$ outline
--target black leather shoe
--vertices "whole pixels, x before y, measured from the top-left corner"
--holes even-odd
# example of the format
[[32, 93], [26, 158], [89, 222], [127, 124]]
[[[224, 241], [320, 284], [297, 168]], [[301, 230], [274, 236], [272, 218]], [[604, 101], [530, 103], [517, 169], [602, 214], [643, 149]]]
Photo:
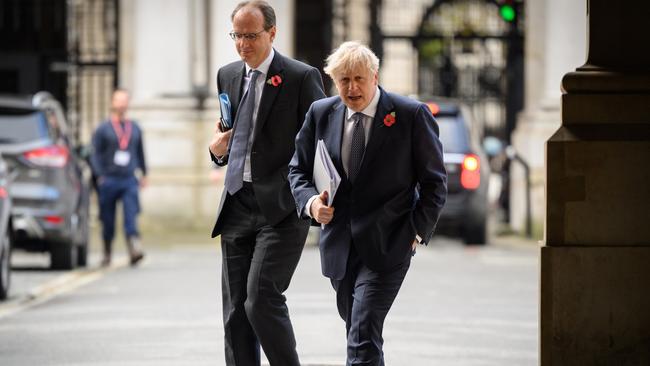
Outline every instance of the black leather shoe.
[[142, 252], [138, 252], [133, 254], [130, 256], [130, 265], [133, 266], [137, 265], [143, 258], [144, 260], [144, 253]]
[[133, 266], [137, 265], [144, 257], [144, 254], [141, 249], [140, 239], [136, 236], [131, 237], [127, 238], [127, 244], [130, 257], [130, 265]]
[[111, 262], [111, 258], [107, 256], [104, 256], [100, 264], [102, 267], [106, 267], [110, 266]]

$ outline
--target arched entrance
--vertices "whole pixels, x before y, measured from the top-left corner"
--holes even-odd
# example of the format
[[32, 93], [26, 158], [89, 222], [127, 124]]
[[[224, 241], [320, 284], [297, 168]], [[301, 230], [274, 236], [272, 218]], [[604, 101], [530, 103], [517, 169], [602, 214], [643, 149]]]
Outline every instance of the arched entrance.
[[[470, 105], [475, 113], [482, 135], [493, 135], [508, 143], [516, 122], [516, 114], [523, 108], [524, 78], [523, 62], [524, 16], [524, 0], [440, 0], [434, 1], [412, 0], [396, 2], [391, 0], [371, 0], [369, 5], [371, 46], [382, 60], [385, 53], [394, 64], [398, 58], [410, 57], [410, 53], [402, 47], [409, 43], [417, 62], [403, 64], [408, 72], [413, 64], [413, 73], [418, 80], [406, 90], [415, 90], [419, 96], [445, 96], [457, 98]], [[418, 20], [413, 23], [414, 14]]]
[[[511, 134], [515, 126], [516, 114], [523, 106], [523, 33], [522, 7], [520, 2], [488, 0], [439, 0], [429, 7], [422, 16], [418, 31], [413, 40], [413, 46], [418, 50], [418, 91], [420, 95], [440, 96], [457, 98], [470, 105], [485, 134], [494, 135], [509, 143]], [[502, 9], [512, 9], [515, 13], [507, 13]]]

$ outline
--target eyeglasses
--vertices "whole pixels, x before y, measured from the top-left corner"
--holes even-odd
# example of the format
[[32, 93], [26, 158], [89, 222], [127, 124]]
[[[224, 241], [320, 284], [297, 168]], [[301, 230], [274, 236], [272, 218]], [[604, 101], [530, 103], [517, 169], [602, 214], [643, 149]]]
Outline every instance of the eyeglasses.
[[266, 31], [266, 29], [264, 29], [260, 31], [255, 33], [239, 33], [232, 31], [228, 35], [234, 40], [240, 40], [244, 39], [248, 41], [254, 41], [258, 38], [261, 33]]

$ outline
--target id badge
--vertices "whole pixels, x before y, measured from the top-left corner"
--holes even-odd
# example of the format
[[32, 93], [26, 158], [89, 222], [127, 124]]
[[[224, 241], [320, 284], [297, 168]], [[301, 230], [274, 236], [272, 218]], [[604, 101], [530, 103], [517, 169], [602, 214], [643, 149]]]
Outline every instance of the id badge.
[[121, 166], [123, 167], [128, 165], [130, 161], [130, 153], [127, 151], [119, 150], [115, 152], [114, 158], [114, 162], [117, 166]]

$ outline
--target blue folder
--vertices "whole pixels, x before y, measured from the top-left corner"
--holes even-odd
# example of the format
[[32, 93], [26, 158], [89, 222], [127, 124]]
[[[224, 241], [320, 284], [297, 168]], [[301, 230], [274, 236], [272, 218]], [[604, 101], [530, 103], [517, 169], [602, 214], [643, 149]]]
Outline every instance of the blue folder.
[[231, 108], [231, 104], [228, 95], [224, 93], [219, 94], [219, 99], [221, 118], [221, 125], [223, 130], [225, 131], [232, 128]]

